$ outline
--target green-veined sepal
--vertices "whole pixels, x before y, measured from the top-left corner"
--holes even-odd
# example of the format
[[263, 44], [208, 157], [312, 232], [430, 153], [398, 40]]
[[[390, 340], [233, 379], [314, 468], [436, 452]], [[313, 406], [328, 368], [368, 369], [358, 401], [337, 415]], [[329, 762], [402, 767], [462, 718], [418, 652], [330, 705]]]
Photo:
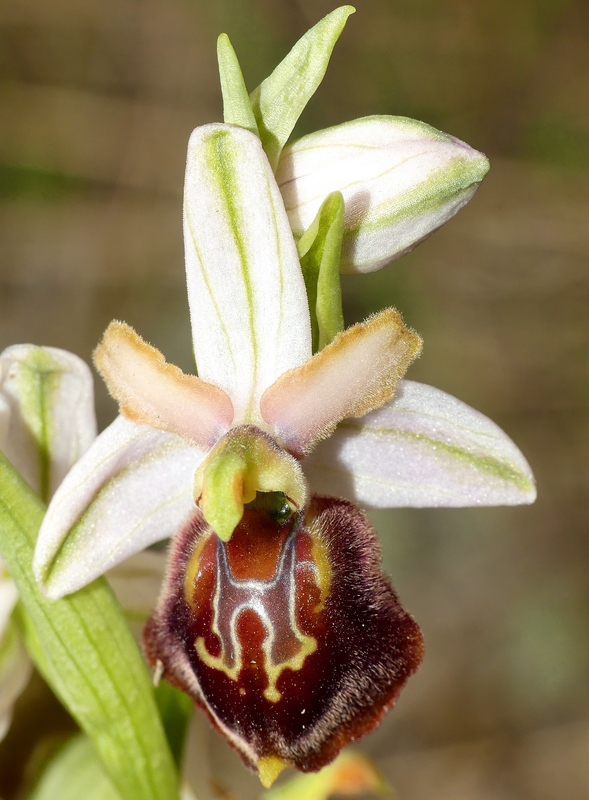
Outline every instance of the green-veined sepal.
[[84, 586], [125, 559], [154, 543], [173, 535], [193, 506], [191, 487], [194, 471], [204, 456], [204, 452], [186, 443], [181, 437], [129, 421], [119, 416], [95, 441], [86, 454], [77, 462], [59, 487], [43, 521], [35, 550], [34, 571], [45, 593], [52, 598], [59, 598]]
[[93, 380], [88, 366], [76, 355], [60, 349], [23, 344], [7, 348], [0, 356], [0, 403], [5, 410], [0, 415], [0, 448], [43, 500], [47, 501], [53, 494], [70, 468], [88, 448], [96, 435], [93, 389]]
[[259, 400], [263, 392], [283, 372], [306, 361], [311, 355], [310, 323], [305, 288], [295, 245], [279, 191], [258, 137], [239, 127], [216, 124], [197, 128], [190, 138], [186, 175], [184, 213], [187, 282], [195, 353], [199, 377], [221, 388], [229, 395], [235, 411], [234, 424], [259, 422]]
[[361, 419], [345, 419], [330, 439], [320, 444], [304, 463], [305, 472], [315, 491], [344, 497], [371, 507], [459, 507], [527, 504], [535, 501], [536, 491], [532, 472], [525, 458], [510, 438], [491, 420], [466, 404], [438, 389], [416, 382], [404, 380], [399, 383], [393, 400]]

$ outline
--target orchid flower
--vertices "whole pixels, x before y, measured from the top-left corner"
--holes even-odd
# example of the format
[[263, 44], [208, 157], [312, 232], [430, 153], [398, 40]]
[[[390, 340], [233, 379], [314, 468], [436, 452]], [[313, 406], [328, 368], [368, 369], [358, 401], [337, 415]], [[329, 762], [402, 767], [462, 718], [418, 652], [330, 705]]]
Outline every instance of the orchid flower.
[[[25, 345], [10, 346], [0, 356], [0, 449], [11, 461], [42, 500], [49, 500], [71, 467], [87, 450], [96, 437], [96, 426], [92, 375], [87, 365], [74, 354], [56, 348]], [[25, 687], [31, 674], [31, 662], [16, 625], [10, 616], [18, 600], [18, 591], [0, 559], [0, 739], [4, 737], [10, 724], [12, 705]], [[138, 554], [123, 567], [113, 570], [108, 576], [131, 625], [140, 639], [139, 625], [143, 626], [153, 607], [163, 575], [162, 554], [147, 552]]]
[[[0, 356], [0, 447], [31, 486], [43, 499], [48, 500], [74, 462], [87, 450], [96, 434], [93, 399], [92, 377], [88, 366], [75, 355], [53, 348], [42, 348], [29, 345], [16, 345], [6, 349]], [[27, 684], [31, 671], [31, 662], [11, 616], [18, 599], [18, 592], [0, 560], [0, 739], [4, 736], [10, 724], [12, 704]]]
[[189, 142], [184, 209], [187, 285], [198, 376], [183, 373], [123, 322], [111, 322], [95, 354], [95, 362], [122, 412], [66, 476], [52, 500], [39, 535], [33, 569], [48, 596], [56, 598], [80, 588], [122, 560], [160, 540], [172, 537], [169, 567], [159, 603], [146, 628], [144, 649], [157, 675], [186, 690], [267, 786], [286, 765], [314, 771], [333, 759], [344, 745], [375, 727], [422, 658], [422, 638], [416, 623], [402, 608], [380, 567], [375, 533], [356, 503], [377, 507], [531, 503], [535, 490], [529, 466], [517, 448], [497, 426], [474, 410], [436, 389], [400, 379], [421, 348], [421, 339], [390, 308], [336, 335], [313, 356], [310, 308], [294, 239], [275, 177], [257, 135], [232, 125], [214, 124], [195, 129]]

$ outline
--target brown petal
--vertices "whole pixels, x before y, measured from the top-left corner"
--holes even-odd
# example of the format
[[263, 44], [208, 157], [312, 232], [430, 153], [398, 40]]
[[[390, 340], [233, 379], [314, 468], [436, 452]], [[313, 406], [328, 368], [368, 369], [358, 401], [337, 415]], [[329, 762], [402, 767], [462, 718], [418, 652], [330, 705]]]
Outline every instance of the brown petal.
[[240, 753], [247, 765], [258, 770], [263, 783], [268, 786], [285, 765], [312, 772], [330, 762], [344, 746], [373, 729], [392, 705], [409, 676], [417, 669], [423, 654], [422, 636], [415, 621], [403, 610], [381, 569], [377, 539], [365, 515], [353, 505], [340, 499], [314, 497], [303, 523], [298, 516], [280, 524], [258, 508], [247, 510], [229, 542], [224, 544], [209, 528], [198, 511], [174, 541], [164, 591], [144, 634], [145, 651], [153, 668], [163, 670], [163, 677], [191, 695], [216, 727]]

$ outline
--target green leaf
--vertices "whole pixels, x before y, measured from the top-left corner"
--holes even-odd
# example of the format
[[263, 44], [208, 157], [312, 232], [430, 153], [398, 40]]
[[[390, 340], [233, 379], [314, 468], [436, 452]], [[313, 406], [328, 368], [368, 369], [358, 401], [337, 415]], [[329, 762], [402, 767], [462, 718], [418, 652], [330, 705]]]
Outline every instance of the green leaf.
[[295, 45], [285, 58], [262, 84], [251, 93], [250, 99], [263, 145], [272, 167], [276, 169], [282, 149], [306, 105], [323, 79], [331, 54], [348, 18], [356, 9], [348, 5], [334, 10], [306, 33]]
[[121, 796], [116, 790], [104, 770], [89, 739], [84, 736], [77, 736], [67, 743], [52, 760], [46, 769], [29, 800], [76, 800], [121, 800]]
[[37, 666], [60, 700], [91, 739], [110, 778], [124, 800], [178, 800], [177, 775], [154, 698], [149, 675], [114, 594], [104, 579], [97, 580], [84, 589], [58, 601], [49, 601], [40, 592], [31, 570], [35, 539], [44, 514], [44, 505], [4, 456], [0, 455], [0, 554], [18, 588], [24, 609], [18, 615], [25, 644]]
[[298, 250], [308, 297], [312, 329], [313, 352], [319, 351], [333, 340], [337, 333], [344, 329], [341, 292], [340, 269], [339, 269], [344, 227], [344, 202], [341, 192], [334, 192], [327, 197], [320, 208], [312, 224], [299, 240]]
[[238, 59], [227, 34], [223, 33], [217, 39], [217, 54], [223, 100], [224, 122], [244, 128], [259, 136], [258, 128]]
[[155, 691], [156, 700], [170, 749], [177, 767], [180, 768], [182, 761], [187, 730], [194, 706], [189, 696], [165, 682], [160, 682]]

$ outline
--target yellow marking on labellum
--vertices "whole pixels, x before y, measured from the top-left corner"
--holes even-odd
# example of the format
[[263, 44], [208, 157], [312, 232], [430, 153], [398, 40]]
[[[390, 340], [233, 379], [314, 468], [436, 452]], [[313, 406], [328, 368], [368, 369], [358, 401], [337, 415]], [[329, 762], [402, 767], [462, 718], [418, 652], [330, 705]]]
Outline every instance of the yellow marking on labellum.
[[196, 545], [187, 567], [184, 585], [184, 595], [186, 600], [193, 610], [198, 610], [195, 606], [193, 593], [201, 563], [201, 556], [205, 545], [210, 538], [207, 536], [202, 536]]
[[329, 595], [331, 584], [332, 572], [329, 560], [328, 550], [321, 536], [321, 527], [318, 520], [314, 518], [308, 524], [309, 533], [311, 537], [313, 562], [315, 566], [315, 571], [317, 584], [320, 590], [320, 600], [314, 609], [315, 613], [320, 613], [325, 607], [325, 603]]
[[249, 609], [258, 617], [266, 632], [262, 646], [264, 657], [264, 669], [268, 683], [263, 696], [274, 704], [282, 698], [276, 683], [284, 669], [300, 670], [307, 656], [316, 651], [318, 646], [316, 639], [303, 633], [299, 628], [296, 621], [295, 547], [297, 530], [288, 536], [279, 558], [274, 576], [268, 580], [253, 579], [235, 580], [229, 566], [225, 544], [218, 538], [216, 545], [216, 586], [213, 601], [213, 617], [211, 629], [221, 642], [221, 654], [215, 657], [208, 651], [203, 637], [196, 638], [195, 647], [199, 658], [209, 667], [224, 672], [231, 680], [236, 681], [243, 666], [243, 649], [237, 633], [237, 626], [240, 615]]
[[263, 787], [267, 789], [271, 787], [274, 782], [283, 770], [289, 766], [289, 763], [277, 756], [273, 755], [261, 757], [257, 764], [260, 782], [262, 783]]

